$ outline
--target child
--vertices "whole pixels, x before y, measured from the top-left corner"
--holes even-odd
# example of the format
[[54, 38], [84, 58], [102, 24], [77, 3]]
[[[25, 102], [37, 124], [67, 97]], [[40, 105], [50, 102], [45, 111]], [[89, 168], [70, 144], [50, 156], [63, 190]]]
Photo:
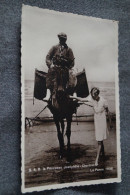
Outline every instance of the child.
[[94, 116], [95, 132], [95, 136], [98, 143], [97, 155], [96, 157], [95, 164], [97, 167], [99, 159], [99, 154], [100, 156], [101, 152], [104, 157], [104, 147], [103, 140], [107, 138], [107, 126], [106, 115], [105, 110], [108, 114], [108, 106], [106, 101], [103, 97], [99, 96], [100, 91], [99, 90], [99, 89], [95, 87], [91, 89], [90, 95], [86, 98], [82, 98], [78, 97], [70, 96], [70, 98], [76, 99], [82, 102], [88, 102], [92, 103], [92, 104], [94, 111]]

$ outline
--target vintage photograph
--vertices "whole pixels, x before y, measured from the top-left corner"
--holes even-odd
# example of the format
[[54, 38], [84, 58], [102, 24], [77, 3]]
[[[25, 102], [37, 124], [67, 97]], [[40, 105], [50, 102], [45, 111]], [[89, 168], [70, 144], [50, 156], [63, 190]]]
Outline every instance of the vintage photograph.
[[23, 4], [21, 23], [21, 68], [22, 116], [21, 150], [22, 160], [21, 176], [22, 178], [22, 192], [28, 192], [61, 188], [71, 186], [75, 186], [96, 184], [117, 182], [121, 182], [120, 147], [120, 131], [119, 108], [118, 64], [118, 22], [110, 20], [96, 18], [78, 15], [70, 13], [65, 13], [24, 5]]

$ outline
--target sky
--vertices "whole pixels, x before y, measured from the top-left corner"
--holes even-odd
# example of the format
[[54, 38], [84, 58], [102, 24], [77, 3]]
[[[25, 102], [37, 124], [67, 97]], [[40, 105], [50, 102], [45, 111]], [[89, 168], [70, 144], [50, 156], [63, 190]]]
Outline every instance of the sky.
[[23, 73], [25, 80], [33, 80], [34, 76], [35, 68], [39, 70], [47, 72], [48, 69], [45, 62], [46, 56], [50, 48], [54, 45], [58, 44], [59, 42], [57, 35], [58, 33], [63, 32], [67, 34], [67, 44], [73, 51], [75, 59], [75, 64], [74, 68], [76, 72], [80, 72], [85, 68], [88, 81], [109, 82], [115, 82], [115, 71], [117, 70], [118, 62], [118, 22], [109, 20], [101, 19], [73, 14], [69, 13], [63, 13], [24, 5], [22, 11], [22, 32], [21, 36], [22, 46], [21, 50], [22, 54], [21, 60]]

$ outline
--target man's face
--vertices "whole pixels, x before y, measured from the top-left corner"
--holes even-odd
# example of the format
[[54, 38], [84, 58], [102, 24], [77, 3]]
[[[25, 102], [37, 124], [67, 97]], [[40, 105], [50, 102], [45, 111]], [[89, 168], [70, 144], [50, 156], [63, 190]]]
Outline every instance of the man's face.
[[59, 36], [59, 40], [61, 44], [65, 44], [66, 42], [66, 38], [60, 37]]

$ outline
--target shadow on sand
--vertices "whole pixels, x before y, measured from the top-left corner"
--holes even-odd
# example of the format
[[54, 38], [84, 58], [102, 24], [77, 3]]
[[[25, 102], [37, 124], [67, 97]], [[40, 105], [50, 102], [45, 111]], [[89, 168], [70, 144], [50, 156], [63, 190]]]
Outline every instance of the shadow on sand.
[[100, 162], [98, 167], [95, 167], [94, 165], [96, 154], [96, 149], [93, 145], [72, 144], [71, 147], [71, 162], [67, 162], [67, 152], [66, 147], [65, 147], [63, 159], [59, 159], [59, 147], [49, 149], [40, 154], [36, 159], [34, 157], [30, 162], [25, 165], [25, 186], [28, 187], [32, 187], [44, 185], [48, 185], [62, 183], [66, 183], [82, 181], [88, 181], [97, 179], [101, 179], [116, 178], [117, 176], [116, 164], [117, 162], [115, 154], [112, 154], [106, 155], [104, 159], [100, 158]]

